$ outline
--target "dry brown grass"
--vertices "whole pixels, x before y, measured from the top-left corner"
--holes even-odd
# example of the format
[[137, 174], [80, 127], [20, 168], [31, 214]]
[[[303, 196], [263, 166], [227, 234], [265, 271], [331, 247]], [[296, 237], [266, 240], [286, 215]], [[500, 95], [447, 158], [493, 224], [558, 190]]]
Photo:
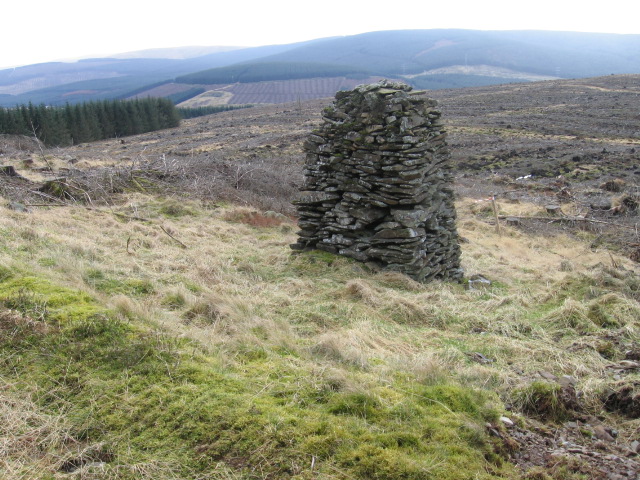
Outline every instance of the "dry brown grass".
[[[44, 413], [28, 395], [12, 392], [11, 385], [3, 379], [0, 395], [0, 476], [7, 479], [26, 480], [41, 478], [47, 473], [54, 474], [63, 470], [66, 463], [75, 458], [90, 458], [92, 453], [100, 450], [100, 445], [87, 446], [73, 436], [71, 424], [62, 414], [54, 416]], [[63, 476], [59, 473], [54, 478], [60, 478]]]
[[[527, 235], [507, 227], [497, 236], [494, 226], [468, 214], [467, 201], [461, 201], [459, 229], [464, 238], [462, 262], [467, 275], [481, 274], [494, 282], [487, 290], [465, 289], [460, 285], [440, 283], [421, 284], [395, 272], [371, 273], [347, 259], [291, 253], [288, 246], [296, 240], [294, 234], [268, 225], [252, 225], [246, 218], [269, 218], [238, 207], [207, 209], [197, 202], [183, 202], [195, 214], [168, 218], [159, 213], [158, 203], [151, 197], [136, 193], [116, 210], [151, 218], [150, 222], [127, 221], [112, 215], [71, 206], [22, 214], [0, 207], [0, 232], [9, 248], [0, 252], [0, 263], [28, 270], [90, 293], [125, 317], [141, 319], [172, 334], [192, 338], [227, 363], [235, 364], [246, 351], [267, 350], [294, 352], [299, 361], [320, 366], [354, 392], [373, 381], [405, 375], [430, 384], [451, 377], [468, 385], [495, 390], [508, 400], [511, 391], [532, 381], [540, 370], [575, 376], [590, 408], [597, 409], [599, 393], [610, 380], [606, 359], [596, 352], [602, 309], [617, 319], [627, 338], [637, 342], [639, 303], [613, 292], [586, 300], [571, 293], [571, 286], [582, 277], [597, 280], [596, 274], [613, 261], [632, 272], [638, 266], [605, 250], [595, 250], [578, 238]], [[148, 279], [153, 291], [138, 295], [97, 286], [86, 279], [97, 271], [117, 286], [130, 279]], [[478, 351], [493, 361], [484, 365], [474, 362], [468, 354]], [[161, 230], [160, 224], [187, 246], [185, 250]], [[523, 213], [534, 206], [506, 205]]]
[[604, 190], [610, 192], [619, 192], [623, 191], [626, 186], [626, 182], [622, 179], [618, 178], [616, 178], [605, 181], [598, 187]]
[[260, 212], [247, 208], [236, 207], [228, 211], [223, 215], [223, 219], [230, 222], [243, 223], [255, 227], [275, 227], [292, 221], [285, 216], [272, 211]]

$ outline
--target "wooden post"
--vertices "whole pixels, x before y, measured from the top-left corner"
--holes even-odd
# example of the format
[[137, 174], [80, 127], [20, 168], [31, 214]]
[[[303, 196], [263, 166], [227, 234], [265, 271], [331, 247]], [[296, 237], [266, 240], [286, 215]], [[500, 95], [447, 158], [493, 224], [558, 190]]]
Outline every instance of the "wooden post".
[[501, 232], [499, 220], [497, 208], [495, 200], [495, 196], [493, 193], [491, 197], [492, 206], [494, 214], [496, 225], [496, 232], [501, 236]]

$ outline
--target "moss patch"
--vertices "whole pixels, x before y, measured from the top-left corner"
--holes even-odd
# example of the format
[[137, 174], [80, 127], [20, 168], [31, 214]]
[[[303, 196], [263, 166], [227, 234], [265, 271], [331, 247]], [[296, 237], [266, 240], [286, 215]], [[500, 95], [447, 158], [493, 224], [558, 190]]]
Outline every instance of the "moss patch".
[[[212, 474], [216, 471], [234, 470], [238, 478], [254, 478], [255, 469], [272, 478], [304, 478], [449, 479], [503, 478], [510, 470], [488, 462], [490, 447], [479, 425], [494, 416], [489, 395], [458, 386], [423, 386], [411, 379], [398, 380], [394, 385], [372, 385], [367, 393], [339, 392], [333, 383], [321, 381], [311, 366], [282, 351], [248, 343], [237, 350], [242, 359], [233, 366], [224, 365], [224, 358], [204, 352], [191, 342], [133, 326], [104, 309], [86, 294], [58, 287], [35, 277], [12, 277], [0, 283], [0, 298], [4, 305], [31, 315], [39, 302], [47, 307], [38, 313], [44, 322], [55, 320], [53, 328], [36, 330], [29, 322], [12, 326], [30, 332], [0, 339], [0, 372], [22, 389], [39, 389], [39, 406], [53, 413], [64, 411], [74, 426], [74, 436], [84, 442], [101, 443], [108, 472], [120, 472], [113, 478], [137, 478], [130, 465], [166, 465], [165, 473], [154, 472], [154, 478], [192, 477]], [[54, 472], [42, 471], [40, 478], [49, 478]]]
[[90, 296], [84, 293], [54, 285], [38, 277], [24, 276], [22, 277], [13, 277], [0, 282], [0, 304], [7, 308], [18, 310], [36, 318], [40, 318], [58, 322], [65, 322], [77, 320], [84, 320], [105, 313], [105, 309], [94, 302]]
[[87, 284], [98, 291], [112, 295], [118, 294], [134, 296], [142, 296], [152, 294], [155, 290], [152, 283], [146, 279], [132, 278], [120, 279], [114, 276], [108, 275], [102, 271], [97, 269], [90, 269], [85, 274], [84, 279]]

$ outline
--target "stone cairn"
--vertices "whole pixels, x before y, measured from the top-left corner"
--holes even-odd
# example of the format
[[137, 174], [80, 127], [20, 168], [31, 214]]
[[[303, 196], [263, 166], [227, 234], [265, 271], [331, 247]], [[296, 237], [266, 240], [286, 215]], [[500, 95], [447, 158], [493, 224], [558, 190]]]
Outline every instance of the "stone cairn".
[[425, 98], [422, 91], [412, 91], [411, 87], [401, 83], [382, 81], [374, 84], [360, 86], [353, 90], [338, 92], [332, 105], [323, 110], [323, 125], [311, 134], [304, 145], [306, 159], [304, 192], [296, 202], [299, 218], [299, 240], [291, 246], [295, 250], [318, 249], [350, 257], [383, 269], [402, 272], [419, 281], [435, 279], [461, 279], [460, 252], [456, 227], [448, 148], [435, 101]]

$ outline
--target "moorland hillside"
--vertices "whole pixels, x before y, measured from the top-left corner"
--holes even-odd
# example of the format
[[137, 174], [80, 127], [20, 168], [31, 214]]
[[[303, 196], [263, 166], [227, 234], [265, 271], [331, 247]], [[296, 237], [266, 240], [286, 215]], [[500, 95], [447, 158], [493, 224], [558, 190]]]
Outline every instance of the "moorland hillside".
[[637, 248], [639, 151], [638, 76], [606, 77], [430, 92], [440, 103], [452, 153], [465, 282], [421, 284], [399, 274], [370, 270], [366, 265], [323, 252], [293, 253], [288, 246], [296, 240], [295, 209], [290, 205], [302, 181], [302, 142], [320, 122], [320, 112], [332, 99], [255, 107], [187, 120], [170, 130], [61, 148], [41, 148], [29, 137], [1, 137], [0, 225], [0, 430], [3, 478], [226, 479], [634, 479], [640, 470], [640, 283]]

